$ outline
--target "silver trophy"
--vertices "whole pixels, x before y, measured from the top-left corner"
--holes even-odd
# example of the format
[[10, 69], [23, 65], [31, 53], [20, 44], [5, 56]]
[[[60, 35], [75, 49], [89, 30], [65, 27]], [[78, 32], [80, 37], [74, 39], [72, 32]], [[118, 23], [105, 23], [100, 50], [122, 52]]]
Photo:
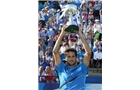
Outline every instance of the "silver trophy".
[[68, 17], [68, 20], [66, 24], [67, 25], [69, 26], [64, 30], [71, 33], [76, 33], [79, 29], [78, 25], [80, 24], [80, 21], [78, 20], [79, 12], [77, 9], [77, 6], [73, 4], [69, 4], [65, 6], [64, 6], [62, 10], [63, 13], [62, 14], [59, 18], [59, 21], [62, 17], [66, 16], [64, 17]]

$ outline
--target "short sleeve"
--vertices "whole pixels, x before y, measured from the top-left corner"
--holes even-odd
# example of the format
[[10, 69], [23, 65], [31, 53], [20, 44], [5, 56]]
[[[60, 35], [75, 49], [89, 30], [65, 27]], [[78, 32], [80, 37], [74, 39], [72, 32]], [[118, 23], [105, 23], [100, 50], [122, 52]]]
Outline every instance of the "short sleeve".
[[61, 62], [59, 66], [56, 66], [56, 70], [59, 72], [63, 71], [61, 70], [64, 69], [65, 64], [63, 63], [65, 62]]
[[86, 73], [88, 72], [88, 67], [85, 66], [83, 62], [79, 65], [82, 67], [82, 68], [85, 74]]

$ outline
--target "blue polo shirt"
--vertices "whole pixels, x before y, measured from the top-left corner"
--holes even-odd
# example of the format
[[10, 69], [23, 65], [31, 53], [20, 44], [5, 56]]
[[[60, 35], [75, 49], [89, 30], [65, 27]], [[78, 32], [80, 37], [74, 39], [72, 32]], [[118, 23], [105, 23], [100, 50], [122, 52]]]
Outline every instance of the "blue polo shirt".
[[56, 67], [57, 72], [58, 70], [58, 74], [60, 81], [60, 86], [66, 82], [72, 79], [77, 76], [78, 76], [76, 79], [64, 85], [61, 89], [62, 90], [84, 90], [86, 78], [86, 76], [88, 69], [84, 64], [85, 63], [81, 63], [76, 66], [72, 67], [67, 66], [64, 62], [61, 62], [59, 66]]

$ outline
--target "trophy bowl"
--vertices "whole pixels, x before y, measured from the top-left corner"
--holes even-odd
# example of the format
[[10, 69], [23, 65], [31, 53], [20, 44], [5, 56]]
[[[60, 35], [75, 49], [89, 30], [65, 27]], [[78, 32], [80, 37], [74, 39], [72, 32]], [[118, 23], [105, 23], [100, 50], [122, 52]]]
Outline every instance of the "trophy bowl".
[[66, 24], [67, 25], [69, 26], [64, 30], [71, 33], [76, 33], [79, 29], [77, 21], [78, 21], [77, 12], [77, 6], [73, 4], [69, 4], [65, 6], [64, 5], [63, 13], [61, 17], [65, 15], [69, 17], [68, 18]]

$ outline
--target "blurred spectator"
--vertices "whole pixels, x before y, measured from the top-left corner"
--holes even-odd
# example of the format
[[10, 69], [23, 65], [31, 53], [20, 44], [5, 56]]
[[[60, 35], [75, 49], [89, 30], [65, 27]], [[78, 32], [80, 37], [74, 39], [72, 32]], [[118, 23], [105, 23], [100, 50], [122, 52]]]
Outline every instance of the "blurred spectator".
[[85, 20], [83, 20], [81, 26], [82, 31], [83, 29], [83, 34], [86, 35], [87, 28], [86, 27]]
[[102, 6], [99, 11], [100, 17], [100, 22], [102, 25]]
[[44, 3], [44, 5], [45, 7], [49, 6], [49, 1], [48, 1]]
[[90, 20], [88, 21], [87, 30], [91, 29], [92, 31], [92, 35], [94, 32], [93, 22]]
[[42, 59], [40, 61], [40, 66], [44, 67], [43, 68], [44, 71], [47, 65], [48, 65], [46, 61], [45, 56], [42, 56]]
[[53, 8], [56, 10], [61, 9], [59, 5], [60, 1], [53, 1], [52, 5], [53, 3]]
[[54, 21], [52, 24], [52, 28], [56, 31], [57, 30], [56, 23]]
[[45, 24], [45, 16], [44, 18], [45, 14], [45, 10], [43, 9], [41, 9], [39, 13], [39, 22], [41, 22], [44, 28]]
[[98, 30], [94, 33], [93, 38], [94, 36], [94, 40], [98, 39], [101, 40], [101, 35]]
[[47, 29], [45, 28], [44, 27], [43, 38], [46, 42], [48, 34], [47, 33]]
[[75, 50], [78, 51], [79, 47], [76, 42], [75, 42], [71, 48], [77, 49]]
[[101, 33], [99, 34], [102, 34], [102, 27], [98, 19], [95, 20], [94, 29], [94, 34], [97, 30]]
[[40, 47], [39, 45], [39, 56], [41, 59], [44, 53], [43, 50], [43, 46], [42, 41], [40, 45], [39, 43]]
[[44, 82], [45, 81], [45, 77], [40, 77], [43, 76], [44, 76], [45, 73], [42, 66], [40, 66], [38, 70], [38, 76], [40, 76], [39, 80], [40, 82]]
[[87, 8], [85, 0], [83, 0], [80, 6], [81, 10], [81, 14], [82, 16], [84, 12], [85, 13], [87, 14]]
[[61, 32], [62, 31], [58, 30], [57, 31], [55, 35], [55, 42], [57, 40]]
[[48, 43], [48, 47], [49, 46], [53, 47], [54, 45], [54, 41], [55, 41], [52, 35], [50, 35], [48, 41], [47, 39]]
[[60, 22], [59, 29], [60, 30], [61, 30], [63, 26], [62, 22], [61, 24]]
[[88, 17], [86, 13], [83, 13], [82, 18], [82, 20], [85, 20], [87, 22]]
[[94, 8], [94, 15], [95, 19], [100, 19], [99, 11], [101, 7], [101, 3], [100, 3], [97, 1], [96, 0], [93, 8]]
[[53, 77], [54, 75], [53, 71], [51, 70], [50, 66], [47, 66], [45, 70], [46, 70], [46, 73], [44, 75], [49, 77], [46, 77], [46, 81], [50, 83], [53, 83], [51, 82], [55, 81], [55, 77]]
[[89, 12], [88, 16], [88, 20], [94, 21], [94, 15], [93, 17], [92, 12]]
[[72, 47], [73, 45], [76, 41], [76, 37], [75, 33], [71, 33], [71, 35], [70, 33], [68, 38], [69, 42], [69, 47]]
[[48, 38], [51, 34], [54, 38], [55, 34], [55, 33], [53, 29], [51, 28], [50, 28], [47, 33], [48, 33]]
[[64, 36], [62, 40], [62, 46], [64, 42], [65, 43], [67, 47], [68, 45], [69, 47], [69, 42], [68, 37]]
[[64, 58], [65, 60], [65, 54], [64, 54], [66, 49], [70, 48], [66, 45], [65, 41], [62, 46], [60, 47], [60, 51], [61, 61], [62, 59], [65, 63]]
[[77, 56], [80, 61], [82, 61], [84, 57], [85, 52], [81, 49], [83, 48], [79, 48], [78, 53], [77, 51]]
[[52, 8], [51, 10], [48, 5], [47, 7], [45, 7], [46, 12], [47, 10], [47, 15], [49, 18], [48, 17], [49, 25], [52, 25], [53, 17], [54, 13]]
[[100, 49], [97, 49], [97, 52], [94, 53], [94, 66], [96, 69], [97, 65], [96, 66], [97, 62], [100, 63], [100, 68], [102, 64], [102, 52], [101, 54]]
[[95, 42], [94, 41], [93, 52], [96, 52], [98, 48], [99, 50], [100, 48], [100, 52], [102, 49], [101, 44], [98, 40], [97, 38]]
[[59, 75], [57, 74], [55, 62], [54, 57], [51, 58], [50, 66], [54, 74], [54, 76], [55, 76]]
[[39, 21], [38, 31], [41, 31], [43, 27], [42, 23], [40, 22]]
[[89, 29], [86, 33], [86, 40], [88, 44], [91, 44], [92, 38], [93, 40], [92, 35], [92, 31], [90, 27]]
[[66, 49], [68, 49], [68, 47], [65, 42], [64, 42], [62, 46], [60, 48], [60, 52], [61, 54], [65, 52]]
[[46, 61], [48, 65], [50, 64], [51, 54], [50, 56], [49, 51], [46, 51], [45, 54]]
[[82, 42], [80, 38], [79, 39], [79, 35], [77, 35], [78, 39], [77, 40], [77, 45], [82, 45]]
[[53, 48], [54, 47], [48, 46], [49, 55], [51, 55], [52, 57], [52, 52]]
[[44, 23], [47, 25], [45, 26], [47, 31], [49, 30], [49, 23], [48, 22]]

